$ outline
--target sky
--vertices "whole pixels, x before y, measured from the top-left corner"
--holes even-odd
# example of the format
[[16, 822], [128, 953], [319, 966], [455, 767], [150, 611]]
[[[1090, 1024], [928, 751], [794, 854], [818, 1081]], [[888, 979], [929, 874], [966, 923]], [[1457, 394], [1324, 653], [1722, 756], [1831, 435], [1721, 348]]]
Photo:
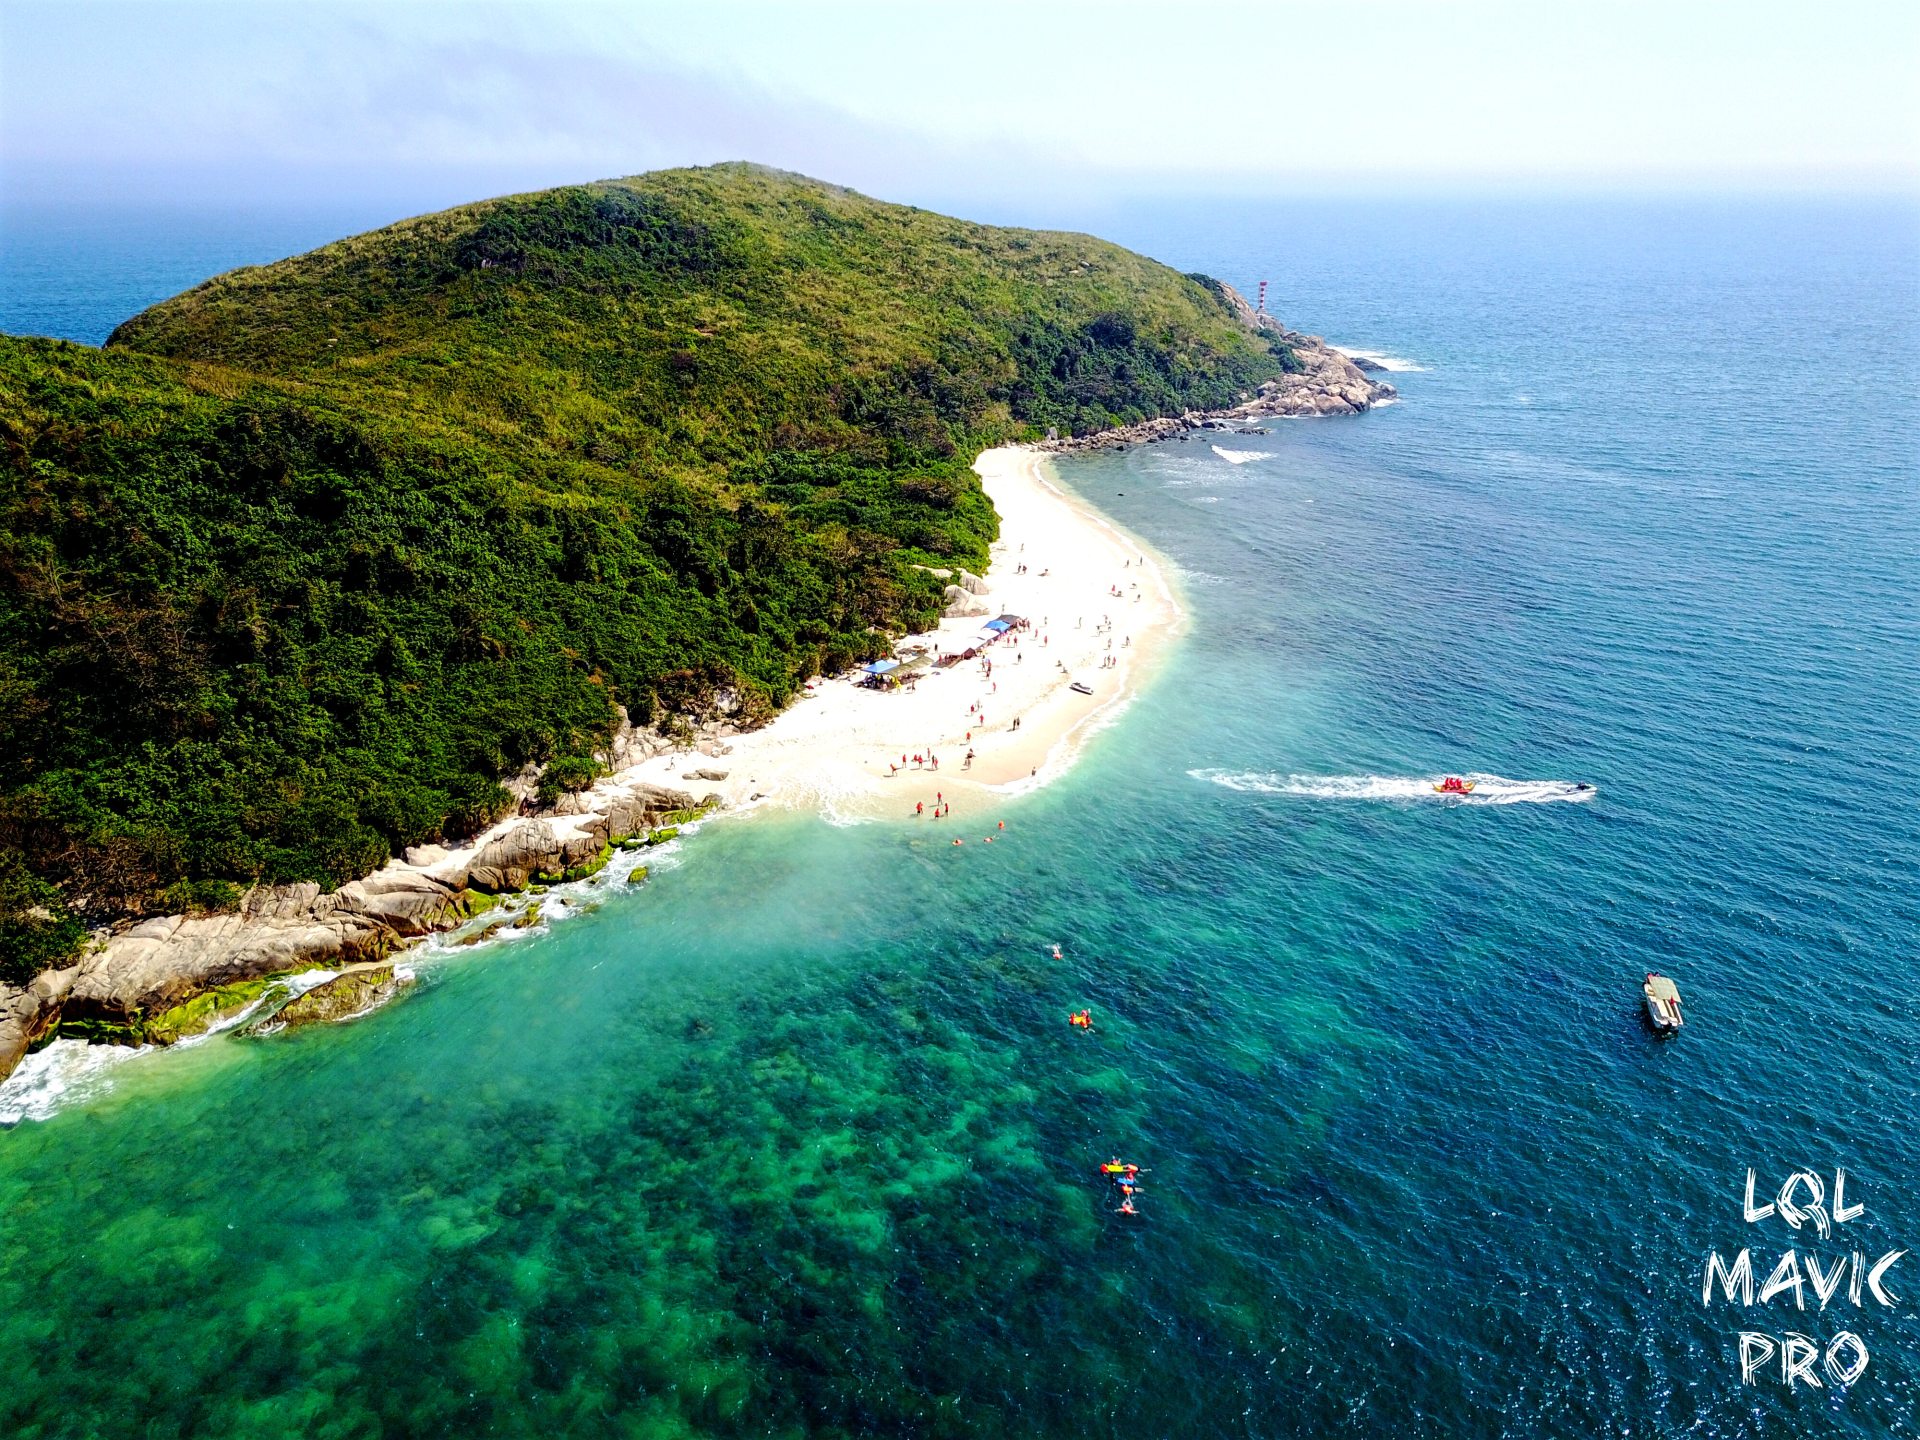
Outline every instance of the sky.
[[0, 7], [0, 198], [10, 203], [293, 200], [321, 194], [420, 209], [516, 190], [740, 157], [803, 171], [891, 199], [955, 206], [1038, 197], [1504, 190], [1920, 190], [1920, 3], [1666, 0], [1270, 0], [1264, 4], [992, 3], [515, 3], [144, 0], [6, 0]]

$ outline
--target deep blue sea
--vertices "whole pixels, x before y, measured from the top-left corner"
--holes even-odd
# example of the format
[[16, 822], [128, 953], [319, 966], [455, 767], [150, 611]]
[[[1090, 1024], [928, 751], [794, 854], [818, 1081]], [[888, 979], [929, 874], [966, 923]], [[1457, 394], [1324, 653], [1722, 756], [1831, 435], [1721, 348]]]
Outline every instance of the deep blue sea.
[[[0, 1433], [12, 1436], [1888, 1436], [1920, 1429], [1920, 1255], [1896, 1261], [1873, 1291], [1757, 1295], [1789, 1247], [1822, 1267], [1920, 1244], [1920, 211], [1882, 200], [1436, 201], [1137, 205], [1061, 219], [1248, 289], [1291, 326], [1393, 359], [1402, 401], [1358, 419], [1298, 422], [1061, 464], [1062, 478], [1173, 562], [1193, 621], [1156, 682], [1062, 782], [1004, 808], [1007, 844], [952, 851], [903, 825], [716, 820], [677, 844], [648, 885], [525, 941], [424, 961], [421, 992], [362, 1023], [266, 1043], [227, 1038], [110, 1067], [0, 1137]], [[131, 311], [203, 276], [357, 228], [319, 216], [51, 224], [14, 216], [0, 242], [0, 327], [97, 341]], [[1761, 1202], [1801, 1170], [1865, 1209], [1842, 1225], [1743, 1216], [1748, 1169]], [[1812, 1358], [1789, 1386], [1777, 1357], [1742, 1384], [1740, 1333], [1805, 1336]], [[1751, 1250], [1756, 1304], [1701, 1303], [1705, 1260]], [[1676, 978], [1687, 1028], [1656, 1038], [1638, 1009], [1647, 970]], [[1138, 1219], [1116, 1216], [1095, 1167], [1115, 1154], [1147, 1167]], [[1465, 803], [1431, 793], [1445, 772], [1483, 777]]]

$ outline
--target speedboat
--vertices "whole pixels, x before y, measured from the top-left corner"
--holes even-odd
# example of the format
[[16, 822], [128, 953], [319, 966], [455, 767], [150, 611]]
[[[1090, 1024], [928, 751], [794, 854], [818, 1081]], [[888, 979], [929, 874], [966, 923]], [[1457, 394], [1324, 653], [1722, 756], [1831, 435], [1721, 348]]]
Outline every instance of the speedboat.
[[1449, 795], [1462, 795], [1471, 794], [1476, 782], [1465, 780], [1457, 776], [1449, 775], [1433, 787], [1437, 793]]
[[1649, 971], [1642, 986], [1647, 1014], [1655, 1029], [1663, 1033], [1670, 1033], [1682, 1028], [1684, 1022], [1681, 1010], [1681, 998], [1674, 982], [1667, 977]]
[[1076, 681], [1070, 684], [1070, 689], [1082, 695], [1090, 696], [1093, 692], [1089, 687], [1082, 683]]

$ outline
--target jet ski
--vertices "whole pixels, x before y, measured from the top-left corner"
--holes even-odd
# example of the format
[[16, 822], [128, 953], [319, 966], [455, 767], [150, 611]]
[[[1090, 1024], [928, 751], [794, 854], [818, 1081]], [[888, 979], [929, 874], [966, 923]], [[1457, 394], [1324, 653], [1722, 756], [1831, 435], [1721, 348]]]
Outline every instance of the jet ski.
[[1090, 688], [1082, 683], [1076, 681], [1070, 684], [1069, 688], [1073, 691], [1086, 696], [1091, 696], [1093, 692]]
[[1681, 1010], [1681, 999], [1675, 983], [1667, 977], [1649, 971], [1643, 985], [1643, 994], [1648, 1017], [1657, 1032], [1670, 1033], [1682, 1028], [1684, 1022]]
[[1447, 776], [1433, 787], [1436, 792], [1445, 795], [1466, 795], [1472, 792], [1476, 782], [1464, 780], [1457, 776]]

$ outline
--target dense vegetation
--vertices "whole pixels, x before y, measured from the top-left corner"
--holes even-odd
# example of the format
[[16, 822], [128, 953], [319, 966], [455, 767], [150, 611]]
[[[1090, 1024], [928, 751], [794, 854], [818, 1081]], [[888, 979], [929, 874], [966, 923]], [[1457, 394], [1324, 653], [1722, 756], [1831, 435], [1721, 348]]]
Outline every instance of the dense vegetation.
[[1088, 238], [976, 226], [750, 166], [718, 166], [511, 198], [421, 218], [278, 264], [216, 278], [125, 323], [104, 350], [0, 337], [0, 804], [0, 978], [19, 979], [75, 948], [82, 918], [221, 904], [252, 880], [338, 882], [378, 865], [396, 846], [473, 831], [506, 805], [499, 780], [530, 761], [585, 779], [623, 704], [638, 723], [713, 711], [769, 715], [810, 675], [871, 654], [937, 615], [939, 587], [916, 563], [982, 564], [997, 521], [966, 462], [980, 445], [1050, 425], [1079, 430], [1232, 399], [1292, 360], [1240, 326], [1221, 288]]

